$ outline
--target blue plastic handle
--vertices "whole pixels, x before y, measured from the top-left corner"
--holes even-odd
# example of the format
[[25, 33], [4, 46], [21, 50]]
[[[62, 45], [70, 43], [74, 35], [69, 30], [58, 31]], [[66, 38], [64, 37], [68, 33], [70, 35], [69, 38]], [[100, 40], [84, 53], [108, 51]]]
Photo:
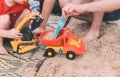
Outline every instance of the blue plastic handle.
[[65, 19], [61, 17], [58, 21], [58, 24], [55, 30], [54, 37], [57, 38], [57, 36], [58, 36], [60, 31], [64, 26], [66, 19]]

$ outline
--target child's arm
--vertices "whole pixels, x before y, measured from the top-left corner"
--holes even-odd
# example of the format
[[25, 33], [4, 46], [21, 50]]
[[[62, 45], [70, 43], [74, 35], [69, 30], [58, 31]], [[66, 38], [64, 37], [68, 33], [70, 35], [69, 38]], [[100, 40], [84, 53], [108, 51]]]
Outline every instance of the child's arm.
[[23, 34], [22, 34], [17, 30], [13, 29], [9, 30], [0, 29], [0, 37], [9, 38], [16, 38], [14, 39], [22, 38]]
[[29, 9], [24, 9], [24, 10], [20, 16], [18, 18], [15, 23], [14, 28], [18, 25], [18, 24], [24, 17], [26, 15], [31, 12], [30, 11]]

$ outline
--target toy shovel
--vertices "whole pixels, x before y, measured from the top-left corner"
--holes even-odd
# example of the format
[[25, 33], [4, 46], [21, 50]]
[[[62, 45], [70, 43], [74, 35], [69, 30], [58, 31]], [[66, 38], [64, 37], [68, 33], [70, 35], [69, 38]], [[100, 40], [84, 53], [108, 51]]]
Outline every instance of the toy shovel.
[[54, 33], [54, 37], [57, 38], [61, 29], [65, 27], [66, 27], [69, 22], [71, 17], [68, 17], [68, 19], [65, 19], [61, 17], [58, 21], [58, 23]]

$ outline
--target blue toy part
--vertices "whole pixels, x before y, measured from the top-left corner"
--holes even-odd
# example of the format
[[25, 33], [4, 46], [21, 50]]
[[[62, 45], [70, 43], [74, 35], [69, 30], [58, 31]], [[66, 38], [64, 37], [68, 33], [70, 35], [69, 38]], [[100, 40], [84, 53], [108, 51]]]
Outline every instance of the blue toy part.
[[58, 21], [58, 24], [55, 30], [54, 37], [57, 38], [57, 36], [58, 36], [60, 31], [64, 26], [66, 19], [65, 19], [61, 17]]
[[62, 50], [60, 48], [58, 51], [59, 56], [60, 55], [62, 54]]

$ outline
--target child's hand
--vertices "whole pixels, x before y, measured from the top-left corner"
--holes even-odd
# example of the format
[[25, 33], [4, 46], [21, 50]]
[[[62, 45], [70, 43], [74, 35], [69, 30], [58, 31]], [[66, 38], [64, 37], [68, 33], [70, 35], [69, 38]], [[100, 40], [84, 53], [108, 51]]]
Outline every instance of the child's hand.
[[9, 32], [9, 38], [14, 38], [15, 39], [22, 38], [24, 36], [22, 35], [24, 34], [20, 33], [21, 32], [15, 29], [10, 29], [12, 30], [9, 30], [8, 34]]

